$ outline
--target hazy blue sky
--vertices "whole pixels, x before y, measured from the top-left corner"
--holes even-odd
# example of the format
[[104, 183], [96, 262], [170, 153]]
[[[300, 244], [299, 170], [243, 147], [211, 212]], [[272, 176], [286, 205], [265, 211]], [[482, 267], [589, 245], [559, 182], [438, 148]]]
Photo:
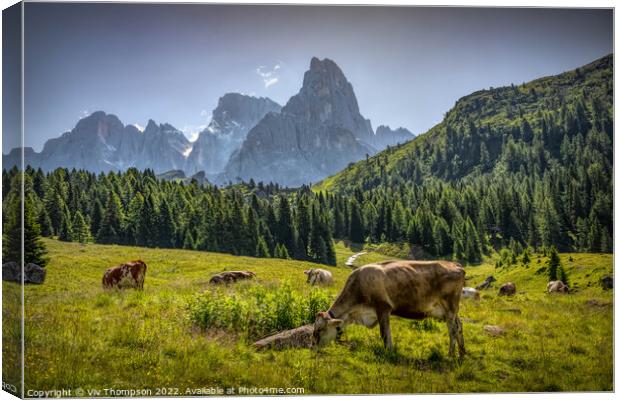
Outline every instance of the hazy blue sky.
[[363, 115], [371, 120], [374, 128], [381, 124], [406, 127], [415, 133], [421, 133], [437, 123], [457, 99], [479, 89], [522, 82], [571, 69], [613, 52], [613, 18], [611, 10], [341, 7], [99, 4], [47, 4], [27, 3], [25, 17], [26, 143], [39, 151], [46, 140], [72, 128], [80, 117], [97, 110], [116, 114], [124, 123], [144, 126], [150, 117], [158, 122], [168, 122], [191, 135], [207, 123], [219, 97], [227, 92], [234, 91], [269, 97], [282, 104], [298, 91], [312, 56], [331, 58], [341, 67], [354, 88]]

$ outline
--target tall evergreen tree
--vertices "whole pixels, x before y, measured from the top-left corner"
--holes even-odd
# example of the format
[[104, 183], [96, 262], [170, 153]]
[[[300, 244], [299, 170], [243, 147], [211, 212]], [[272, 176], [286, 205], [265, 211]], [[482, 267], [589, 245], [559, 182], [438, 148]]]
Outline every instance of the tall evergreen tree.
[[119, 197], [114, 192], [110, 192], [105, 209], [105, 214], [102, 220], [100, 229], [96, 238], [98, 243], [107, 244], [122, 243], [122, 228], [123, 222], [122, 206]]

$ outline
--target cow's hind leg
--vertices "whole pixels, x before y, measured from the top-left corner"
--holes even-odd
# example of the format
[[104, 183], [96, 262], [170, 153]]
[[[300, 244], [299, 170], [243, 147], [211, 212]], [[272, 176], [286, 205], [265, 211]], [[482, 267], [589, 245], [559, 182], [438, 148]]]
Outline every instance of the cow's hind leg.
[[450, 342], [449, 347], [449, 356], [453, 358], [455, 346], [455, 321], [453, 317], [448, 317], [447, 320], [447, 327], [448, 329]]
[[387, 349], [392, 349], [393, 347], [391, 334], [390, 321], [390, 315], [391, 313], [389, 309], [382, 309], [377, 311], [377, 315], [380, 327], [380, 331], [382, 339], [383, 339], [384, 345]]
[[463, 331], [462, 322], [458, 316], [457, 314], [455, 317], [455, 322], [457, 326], [457, 339], [459, 350], [459, 358], [463, 358], [466, 353], [464, 343]]

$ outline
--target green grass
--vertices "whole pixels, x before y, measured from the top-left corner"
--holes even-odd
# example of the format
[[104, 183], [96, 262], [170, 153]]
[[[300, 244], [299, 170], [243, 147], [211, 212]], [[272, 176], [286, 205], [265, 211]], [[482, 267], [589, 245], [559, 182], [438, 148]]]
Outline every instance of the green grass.
[[[448, 337], [445, 325], [438, 322], [417, 323], [393, 317], [392, 328], [396, 351], [383, 351], [378, 329], [350, 326], [345, 332], [342, 343], [330, 345], [318, 352], [305, 349], [256, 352], [243, 334], [235, 334], [235, 325], [220, 329], [202, 329], [191, 321], [188, 305], [202, 292], [212, 290], [207, 283], [213, 274], [226, 270], [248, 269], [257, 274], [256, 280], [220, 290], [238, 298], [253, 290], [277, 291], [285, 281], [296, 298], [306, 298], [312, 290], [305, 282], [303, 270], [316, 265], [292, 260], [259, 259], [204, 252], [79, 244], [45, 240], [50, 256], [47, 280], [43, 286], [26, 286], [26, 344], [25, 389], [81, 388], [85, 389], [178, 388], [183, 395], [187, 388], [210, 387], [302, 387], [306, 393], [418, 393], [426, 392], [587, 391], [613, 390], [613, 350], [612, 292], [601, 290], [597, 283], [602, 275], [612, 273], [612, 256], [595, 254], [561, 254], [562, 262], [579, 290], [567, 296], [545, 294], [545, 274], [536, 274], [539, 256], [534, 254], [530, 268], [519, 266], [494, 271], [493, 261], [467, 269], [468, 285], [474, 286], [492, 273], [499, 281], [492, 290], [485, 291], [479, 303], [464, 301], [461, 307], [468, 355], [461, 365], [447, 357]], [[106, 268], [137, 257], [148, 264], [144, 291], [102, 291], [101, 276]], [[318, 290], [332, 301], [351, 271], [343, 266], [345, 258], [360, 250], [337, 243], [338, 267], [324, 267], [334, 274], [335, 287]], [[496, 297], [497, 284], [508, 280], [515, 282], [519, 293], [511, 298]], [[493, 338], [482, 329], [487, 324], [505, 328], [505, 335]], [[2, 282], [5, 296], [19, 293], [18, 285]], [[18, 372], [5, 358], [3, 373], [5, 380]], [[4, 328], [5, 347], [14, 344], [14, 331]], [[372, 253], [368, 258], [385, 259], [383, 255]], [[5, 299], [4, 317], [10, 311]], [[598, 305], [588, 305], [587, 300], [596, 300]], [[547, 261], [541, 256], [541, 267]]]

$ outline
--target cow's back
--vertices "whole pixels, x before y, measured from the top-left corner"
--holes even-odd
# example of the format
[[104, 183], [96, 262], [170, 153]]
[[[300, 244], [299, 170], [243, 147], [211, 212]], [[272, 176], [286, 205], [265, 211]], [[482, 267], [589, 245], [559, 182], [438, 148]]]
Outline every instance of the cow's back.
[[347, 302], [376, 306], [381, 303], [387, 303], [393, 310], [398, 310], [424, 313], [440, 300], [459, 301], [464, 283], [465, 272], [459, 264], [446, 261], [390, 261], [374, 264], [369, 264], [359, 268], [351, 274], [343, 290], [343, 295], [346, 291]]

